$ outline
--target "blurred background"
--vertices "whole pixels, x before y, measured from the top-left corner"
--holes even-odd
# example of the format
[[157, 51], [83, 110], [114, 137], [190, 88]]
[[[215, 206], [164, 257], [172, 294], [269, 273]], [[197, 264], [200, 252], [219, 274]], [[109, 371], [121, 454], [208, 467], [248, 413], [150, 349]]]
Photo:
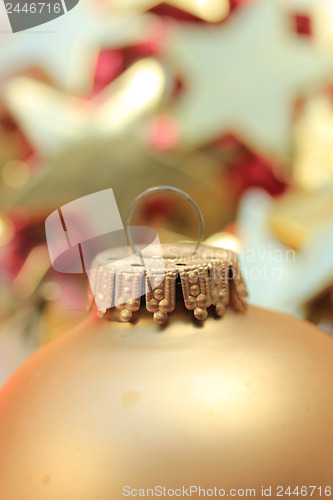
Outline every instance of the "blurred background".
[[[3, 3], [0, 7], [0, 386], [35, 349], [69, 329], [86, 315], [88, 289], [86, 276], [60, 274], [51, 269], [45, 236], [45, 220], [51, 212], [70, 201], [112, 186], [124, 221], [128, 206], [141, 191], [154, 185], [172, 185], [189, 193], [199, 205], [205, 217], [205, 239], [211, 244], [238, 250], [250, 295], [249, 303], [305, 318], [333, 335], [333, 0], [85, 0], [81, 0], [75, 8], [47, 24], [13, 34]], [[135, 223], [157, 226], [162, 242], [196, 238], [198, 220], [183, 200], [163, 192], [145, 199], [135, 217]]]

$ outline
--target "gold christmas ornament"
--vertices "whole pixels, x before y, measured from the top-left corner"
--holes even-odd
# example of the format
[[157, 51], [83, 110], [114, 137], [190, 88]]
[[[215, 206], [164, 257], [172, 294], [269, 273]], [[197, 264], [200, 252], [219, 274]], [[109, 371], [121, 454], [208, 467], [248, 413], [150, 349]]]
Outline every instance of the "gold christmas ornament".
[[[312, 325], [291, 317], [251, 307], [245, 315], [228, 308], [223, 320], [211, 313], [204, 322], [193, 318], [176, 290], [183, 285], [176, 287], [175, 308], [164, 326], [157, 324], [142, 306], [128, 322], [117, 321], [123, 309], [112, 308], [102, 319], [93, 312], [84, 322], [41, 349], [19, 370], [0, 392], [0, 495], [7, 500], [74, 500], [117, 500], [129, 495], [152, 496], [151, 489], [164, 488], [166, 498], [176, 494], [171, 491], [191, 492], [191, 498], [200, 498], [199, 488], [224, 492], [224, 496], [243, 496], [242, 491], [252, 489], [251, 495], [260, 497], [263, 489], [270, 489], [273, 499], [281, 491], [314, 485], [313, 498], [320, 499], [322, 490], [329, 492], [333, 462], [333, 378], [332, 369], [333, 343], [331, 338]], [[177, 263], [171, 263], [169, 253], [163, 249], [164, 261], [178, 267], [176, 273], [185, 275], [191, 286], [201, 286], [200, 273], [206, 277], [205, 284], [211, 291], [214, 287], [214, 265], [218, 249], [201, 246], [193, 253], [193, 247], [177, 245]], [[233, 272], [227, 276], [230, 287], [236, 289]], [[230, 262], [222, 251], [221, 262], [231, 269]], [[165, 300], [158, 291], [157, 302]], [[199, 297], [197, 288], [192, 296]], [[104, 283], [97, 285], [104, 291]]]

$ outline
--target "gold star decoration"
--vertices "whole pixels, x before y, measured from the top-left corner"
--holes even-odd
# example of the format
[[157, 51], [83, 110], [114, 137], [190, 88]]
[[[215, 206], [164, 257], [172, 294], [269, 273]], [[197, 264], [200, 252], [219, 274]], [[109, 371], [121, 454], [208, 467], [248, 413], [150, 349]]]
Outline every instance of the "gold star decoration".
[[180, 123], [182, 143], [193, 148], [209, 142], [225, 132], [235, 132], [251, 147], [260, 153], [283, 158], [290, 153], [293, 106], [299, 95], [311, 91], [325, 80], [331, 69], [331, 62], [327, 56], [314, 48], [309, 40], [302, 38], [291, 32], [289, 18], [275, 0], [261, 0], [246, 4], [236, 12], [229, 22], [221, 26], [208, 26], [187, 25], [175, 28], [176, 36], [166, 48], [166, 52], [171, 68], [184, 78], [185, 88], [174, 108], [173, 113]]
[[224, 19], [229, 14], [230, 8], [229, 0], [168, 0], [165, 2], [162, 0], [110, 0], [110, 4], [112, 9], [117, 12], [129, 12], [133, 13], [146, 11], [162, 3], [164, 3], [182, 10], [203, 20], [209, 22], [218, 22]]
[[91, 90], [98, 53], [101, 48], [114, 48], [131, 45], [139, 42], [146, 38], [147, 28], [150, 23], [149, 17], [124, 15], [103, 15], [94, 8], [92, 0], [80, 0], [77, 6], [69, 12], [53, 21], [30, 30], [14, 34], [1, 33], [1, 41], [5, 48], [0, 53], [1, 77], [18, 72], [23, 68], [34, 65], [40, 67], [53, 78], [57, 86], [64, 90], [83, 93]]
[[296, 184], [303, 189], [310, 191], [333, 186], [333, 105], [329, 98], [323, 95], [312, 98], [307, 102], [303, 111], [295, 126], [295, 156], [293, 168], [293, 177]]
[[147, 115], [157, 108], [166, 93], [167, 83], [166, 74], [162, 66], [157, 60], [148, 58], [139, 60], [90, 101], [57, 90], [45, 84], [26, 77], [19, 77], [10, 81], [4, 93], [4, 98], [7, 106], [20, 125], [33, 146], [45, 157], [53, 156], [73, 143], [87, 138], [100, 140], [104, 137], [113, 137], [121, 132], [137, 123], [143, 116]]

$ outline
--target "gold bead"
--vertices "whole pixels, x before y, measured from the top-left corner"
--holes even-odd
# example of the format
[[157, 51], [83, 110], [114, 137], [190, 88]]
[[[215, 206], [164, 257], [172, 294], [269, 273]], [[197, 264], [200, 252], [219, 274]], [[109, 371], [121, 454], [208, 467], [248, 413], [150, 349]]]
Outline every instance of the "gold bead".
[[199, 295], [200, 289], [198, 285], [192, 285], [190, 288], [190, 293], [194, 296], [195, 296]]
[[137, 303], [135, 299], [131, 298], [127, 301], [126, 305], [128, 310], [131, 311], [135, 311], [139, 309], [140, 305], [140, 303]]
[[172, 311], [172, 305], [166, 300], [168, 299], [163, 299], [159, 304], [159, 310], [163, 313], [167, 313]]
[[154, 291], [153, 295], [156, 300], [160, 300], [164, 298], [164, 291], [162, 289], [158, 288]]
[[206, 308], [210, 306], [211, 304], [211, 302], [208, 296], [201, 294], [199, 296], [198, 294], [197, 300], [198, 306], [202, 308]]
[[185, 301], [185, 304], [186, 308], [190, 310], [194, 310], [197, 306], [197, 299], [191, 296]]
[[188, 281], [192, 284], [197, 282], [198, 280], [198, 274], [195, 272], [190, 272], [188, 275]]
[[205, 320], [208, 316], [208, 314], [207, 310], [199, 307], [196, 307], [194, 311], [194, 314], [195, 318], [201, 321]]
[[153, 318], [154, 322], [161, 325], [166, 323], [168, 318], [166, 314], [160, 311], [159, 311], [155, 313], [154, 312]]
[[157, 312], [159, 308], [159, 304], [157, 300], [153, 299], [151, 299], [147, 304], [147, 306], [146, 307], [149, 312], [153, 313]]
[[123, 309], [120, 313], [120, 317], [123, 322], [127, 322], [131, 320], [132, 318], [132, 312], [127, 309]]

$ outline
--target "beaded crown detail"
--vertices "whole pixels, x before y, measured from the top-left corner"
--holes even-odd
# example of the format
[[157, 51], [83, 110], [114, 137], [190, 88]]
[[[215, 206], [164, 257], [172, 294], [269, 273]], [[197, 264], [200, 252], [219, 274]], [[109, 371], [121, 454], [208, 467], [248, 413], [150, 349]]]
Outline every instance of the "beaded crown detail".
[[131, 321], [134, 313], [141, 308], [141, 295], [145, 296], [146, 309], [153, 314], [153, 320], [158, 324], [163, 324], [167, 322], [168, 314], [172, 313], [176, 306], [176, 283], [180, 281], [185, 308], [192, 311], [196, 319], [202, 321], [208, 317], [208, 308], [214, 305], [217, 316], [222, 317], [229, 302], [237, 310], [245, 312], [247, 308], [246, 298], [247, 294], [246, 286], [239, 269], [238, 255], [230, 250], [201, 245], [194, 255], [189, 254], [190, 244], [168, 246], [163, 245], [163, 256], [164, 270], [154, 267], [154, 259], [145, 260], [145, 265], [139, 266], [114, 266], [109, 263], [109, 251], [103, 252], [97, 256], [94, 263], [90, 282], [94, 296], [99, 298], [100, 310], [100, 315], [104, 316], [108, 310], [117, 311], [116, 319], [125, 322]]

